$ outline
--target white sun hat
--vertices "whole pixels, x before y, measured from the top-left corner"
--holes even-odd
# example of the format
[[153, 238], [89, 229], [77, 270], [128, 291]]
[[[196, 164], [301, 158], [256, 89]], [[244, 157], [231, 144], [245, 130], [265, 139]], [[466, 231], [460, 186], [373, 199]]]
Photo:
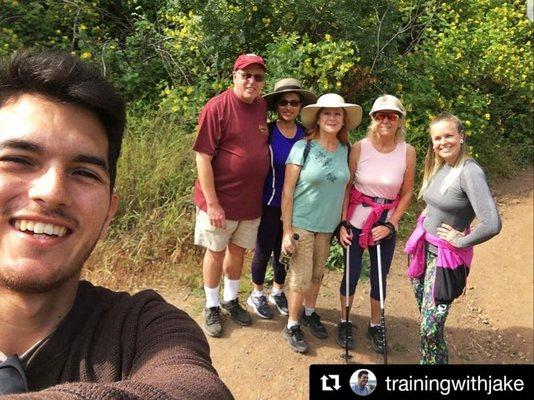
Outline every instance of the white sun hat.
[[319, 97], [317, 103], [309, 105], [303, 108], [302, 109], [300, 114], [301, 120], [304, 126], [309, 129], [312, 128], [316, 118], [317, 111], [323, 108], [341, 108], [345, 109], [347, 115], [346, 126], [347, 130], [351, 130], [355, 128], [360, 124], [362, 115], [362, 109], [359, 105], [345, 102], [342, 96], [334, 93], [328, 93]]
[[386, 95], [381, 96], [376, 99], [369, 114], [371, 117], [375, 113], [379, 111], [391, 111], [399, 113], [402, 118], [406, 118], [406, 111], [400, 100], [396, 96], [386, 94]]

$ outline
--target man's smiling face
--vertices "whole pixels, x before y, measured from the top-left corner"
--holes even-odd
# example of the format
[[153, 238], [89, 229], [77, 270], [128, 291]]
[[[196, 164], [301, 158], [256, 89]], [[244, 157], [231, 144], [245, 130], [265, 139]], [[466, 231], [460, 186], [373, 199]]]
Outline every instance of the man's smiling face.
[[116, 210], [118, 201], [116, 196], [110, 196], [110, 185], [107, 156], [108, 152], [108, 142], [104, 126], [95, 114], [79, 106], [58, 102], [38, 95], [24, 94], [4, 103], [0, 110], [0, 286], [23, 293], [43, 293], [58, 287], [68, 281], [77, 281], [81, 268], [99, 239], [104, 234], [111, 219]]

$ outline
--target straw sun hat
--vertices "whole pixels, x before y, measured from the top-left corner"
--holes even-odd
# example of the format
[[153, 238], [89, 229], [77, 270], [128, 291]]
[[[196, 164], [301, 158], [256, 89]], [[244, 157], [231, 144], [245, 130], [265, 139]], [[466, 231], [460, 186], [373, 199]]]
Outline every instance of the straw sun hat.
[[267, 102], [269, 109], [274, 110], [276, 101], [283, 93], [292, 92], [298, 93], [301, 97], [303, 106], [313, 103], [317, 100], [317, 96], [310, 91], [303, 89], [302, 84], [297, 79], [291, 78], [285, 78], [276, 82], [274, 87], [274, 91], [270, 93], [263, 96], [264, 100]]
[[316, 117], [317, 111], [322, 108], [341, 108], [345, 109], [347, 115], [346, 124], [346, 128], [350, 130], [354, 129], [360, 124], [362, 115], [362, 109], [358, 104], [346, 103], [340, 95], [333, 93], [328, 93], [319, 97], [317, 103], [306, 106], [302, 109], [300, 114], [301, 120], [304, 126], [309, 129], [312, 128]]

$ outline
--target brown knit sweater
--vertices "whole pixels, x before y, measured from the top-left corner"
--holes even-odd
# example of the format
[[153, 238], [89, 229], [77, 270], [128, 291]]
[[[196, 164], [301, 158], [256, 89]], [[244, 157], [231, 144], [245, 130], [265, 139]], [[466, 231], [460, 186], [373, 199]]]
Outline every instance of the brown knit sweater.
[[0, 396], [0, 400], [43, 399], [57, 400], [70, 399], [122, 399], [165, 400], [170, 399], [193, 400], [206, 399], [213, 400], [234, 398], [212, 367], [209, 355], [209, 347], [204, 335], [196, 323], [185, 313], [166, 302], [154, 291], [144, 291], [134, 295], [116, 292], [81, 281], [73, 308], [45, 344], [31, 358], [25, 368], [31, 393], [19, 395]]

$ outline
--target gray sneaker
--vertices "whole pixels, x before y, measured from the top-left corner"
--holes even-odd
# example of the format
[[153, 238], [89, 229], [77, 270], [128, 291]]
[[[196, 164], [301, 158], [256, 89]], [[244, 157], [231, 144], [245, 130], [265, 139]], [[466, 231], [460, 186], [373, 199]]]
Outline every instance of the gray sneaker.
[[287, 341], [292, 350], [299, 353], [306, 353], [308, 350], [308, 345], [304, 339], [304, 335], [299, 324], [288, 329], [286, 325], [282, 332], [283, 336]]
[[271, 319], [275, 316], [267, 303], [267, 298], [263, 295], [258, 297], [250, 295], [247, 300], [247, 304], [252, 308], [257, 315], [264, 319]]
[[288, 314], [288, 302], [286, 296], [284, 292], [280, 293], [282, 294], [276, 295], [270, 294], [268, 298], [269, 302], [270, 303], [276, 306], [281, 315], [287, 316]]
[[221, 302], [221, 307], [224, 312], [230, 315], [233, 321], [237, 324], [243, 326], [247, 326], [251, 324], [252, 320], [250, 315], [239, 303], [237, 298], [227, 302]]
[[204, 329], [207, 334], [212, 337], [221, 337], [223, 332], [220, 313], [220, 307], [211, 307], [209, 308], [205, 308], [204, 313]]
[[305, 326], [310, 328], [311, 333], [317, 338], [324, 339], [328, 337], [328, 334], [326, 328], [320, 320], [320, 316], [314, 311], [310, 316], [306, 316], [303, 310], [300, 317], [300, 322]]

